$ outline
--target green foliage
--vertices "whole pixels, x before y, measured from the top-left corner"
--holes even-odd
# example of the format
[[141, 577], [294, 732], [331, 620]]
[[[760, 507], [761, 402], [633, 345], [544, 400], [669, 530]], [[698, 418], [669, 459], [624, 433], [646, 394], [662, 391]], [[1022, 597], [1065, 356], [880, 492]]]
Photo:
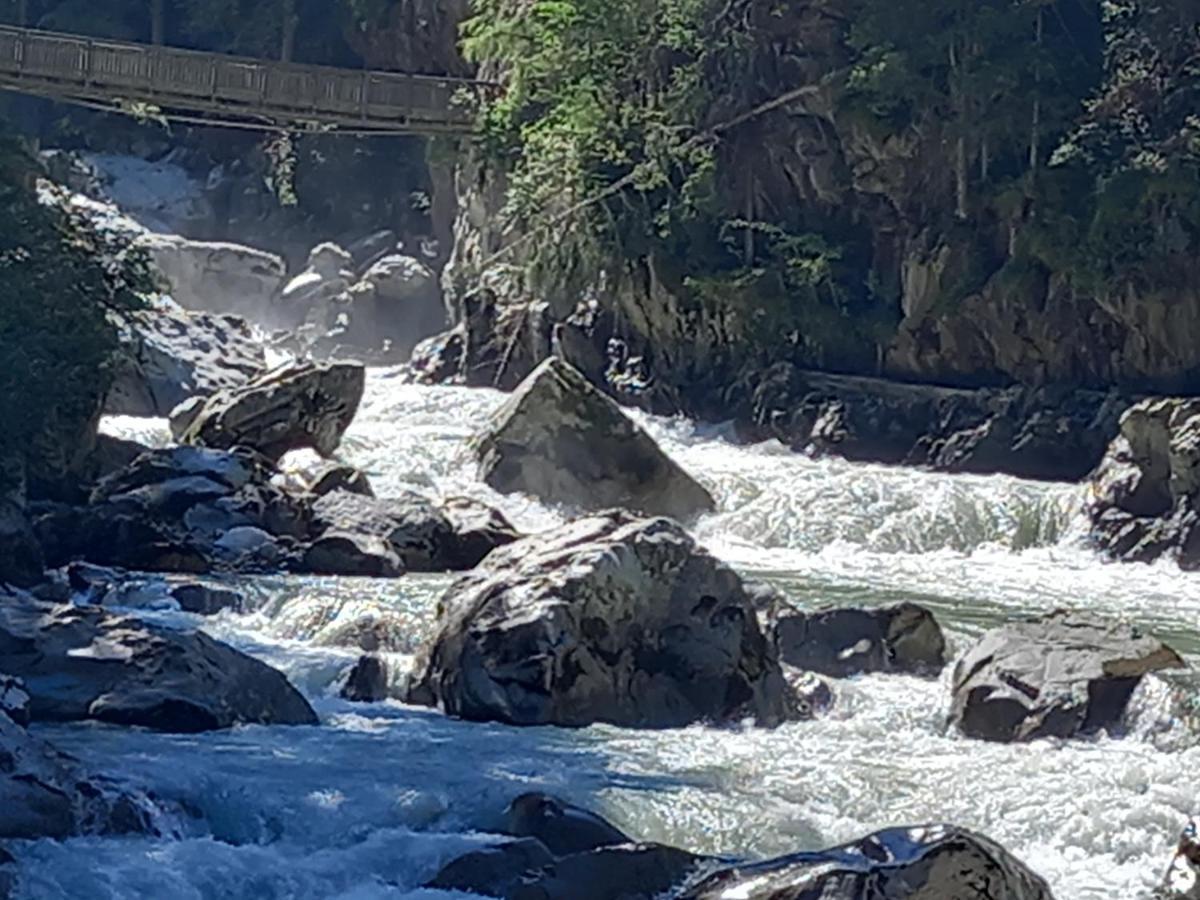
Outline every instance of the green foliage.
[[110, 383], [110, 365], [117, 347], [117, 318], [141, 305], [143, 293], [154, 287], [146, 260], [115, 235], [100, 231], [63, 204], [39, 199], [35, 185], [36, 171], [34, 160], [12, 138], [0, 138], [0, 209], [3, 213], [0, 231], [0, 418], [5, 424], [0, 442], [0, 455], [28, 455], [32, 475], [60, 474], [63, 460], [55, 457], [75, 452]]

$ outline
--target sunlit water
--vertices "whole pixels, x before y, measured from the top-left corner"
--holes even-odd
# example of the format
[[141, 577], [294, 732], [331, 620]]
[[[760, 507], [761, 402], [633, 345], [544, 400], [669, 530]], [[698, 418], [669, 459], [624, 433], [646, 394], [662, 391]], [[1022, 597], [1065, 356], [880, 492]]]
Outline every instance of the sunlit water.
[[[205, 620], [202, 627], [280, 667], [312, 699], [323, 721], [315, 728], [248, 728], [185, 738], [94, 726], [44, 727], [41, 732], [102, 770], [183, 802], [195, 815], [178, 838], [42, 842], [19, 847], [25, 897], [104, 898], [447, 898], [460, 895], [419, 889], [445, 860], [487, 840], [498, 810], [516, 793], [539, 787], [598, 810], [638, 837], [742, 857], [818, 848], [894, 824], [951, 821], [989, 833], [1045, 875], [1060, 900], [1143, 897], [1161, 873], [1178, 830], [1196, 804], [1190, 776], [1200, 763], [1200, 750], [1136, 737], [1009, 746], [968, 741], [946, 732], [947, 683], [878, 675], [835, 683], [838, 707], [826, 718], [773, 730], [704, 728], [649, 733], [601, 726], [577, 731], [463, 723], [397, 704], [354, 705], [335, 699], [338, 681], [357, 655], [352, 635], [363, 620], [386, 625], [392, 660], [401, 672], [432, 625], [432, 609], [450, 576], [416, 576], [394, 581], [264, 578], [239, 585], [254, 599], [254, 612]], [[1199, 648], [1200, 580], [1169, 567], [1102, 564], [1080, 543], [1080, 489], [992, 477], [957, 477], [803, 457], [772, 445], [745, 448], [684, 422], [643, 419], [670, 453], [714, 491], [721, 508], [695, 528], [704, 544], [748, 574], [775, 582], [799, 604], [920, 602], [934, 608], [958, 648], [994, 621], [1062, 607], [1082, 608], [1148, 625], [1190, 654]], [[495, 503], [526, 531], [549, 527], [568, 514], [524, 498], [498, 496], [476, 480], [464, 440], [503, 399], [490, 391], [406, 386], [388, 372], [374, 372], [363, 408], [343, 447], [346, 458], [368, 470], [380, 495], [409, 486], [430, 493], [467, 493]], [[123, 419], [106, 423], [116, 433], [161, 442], [163, 423]]]

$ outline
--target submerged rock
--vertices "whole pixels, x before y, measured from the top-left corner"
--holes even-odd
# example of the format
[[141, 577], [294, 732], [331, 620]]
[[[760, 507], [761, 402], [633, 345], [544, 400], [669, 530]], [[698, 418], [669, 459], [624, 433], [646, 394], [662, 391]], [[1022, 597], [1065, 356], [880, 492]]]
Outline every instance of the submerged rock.
[[116, 835], [138, 833], [155, 833], [154, 820], [155, 806], [149, 798], [122, 788], [108, 780], [85, 771], [79, 763], [23, 729], [8, 716], [0, 711], [0, 840], [62, 839], [81, 834]]
[[409, 693], [411, 702], [435, 705], [458, 717], [524, 724], [586, 725], [602, 721], [632, 727], [676, 727], [698, 721], [727, 722], [750, 717], [765, 725], [779, 724], [788, 714], [790, 696], [781, 670], [738, 575], [701, 549], [679, 525], [667, 519], [643, 519], [619, 510], [585, 518], [492, 552], [477, 569], [449, 588], [439, 603], [437, 634], [418, 660]]
[[904, 603], [893, 606], [870, 609], [845, 608], [805, 611], [789, 608], [775, 616], [774, 635], [782, 663], [829, 676], [840, 677], [869, 672], [894, 672], [935, 676], [946, 665], [946, 642], [940, 627], [930, 611], [916, 604]]
[[547, 501], [593, 510], [621, 507], [642, 513], [688, 519], [716, 508], [712, 496], [662, 451], [655, 441], [611, 400], [571, 366], [554, 358], [545, 361], [524, 381], [473, 442], [483, 480], [502, 493], [525, 492]]
[[218, 390], [242, 386], [267, 369], [263, 348], [254, 338], [244, 321], [235, 317], [166, 309], [154, 309], [133, 314], [127, 325], [114, 383], [105, 401], [105, 413], [139, 416], [167, 417], [179, 405], [193, 396], [207, 396]]
[[932, 825], [919, 827], [886, 829], [849, 844], [827, 850], [792, 855], [761, 863], [739, 866], [717, 873], [679, 895], [681, 900], [889, 900], [1054, 900], [1047, 883], [992, 840], [953, 825]]
[[1076, 613], [1059, 612], [1039, 619], [1003, 625], [986, 633], [956, 664], [953, 678], [951, 720], [967, 736], [996, 741], [1023, 741], [1046, 737], [1068, 738], [1115, 725], [1121, 720], [1131, 696], [1143, 676], [1154, 671], [1185, 667], [1180, 655], [1159, 640], [1127, 624], [1096, 622]]
[[89, 719], [172, 732], [197, 732], [225, 728], [238, 724], [317, 724], [311, 707], [277, 670], [201, 633], [176, 631], [112, 613], [98, 607], [45, 604], [23, 594], [10, 592], [0, 598], [0, 670], [22, 678], [30, 697], [30, 711], [33, 721], [69, 721]]
[[218, 449], [248, 446], [275, 462], [289, 450], [308, 447], [327, 457], [335, 451], [356, 413], [365, 389], [365, 369], [358, 363], [322, 363], [294, 362], [279, 367], [240, 388], [219, 392], [209, 399], [192, 420], [182, 438], [183, 442]]

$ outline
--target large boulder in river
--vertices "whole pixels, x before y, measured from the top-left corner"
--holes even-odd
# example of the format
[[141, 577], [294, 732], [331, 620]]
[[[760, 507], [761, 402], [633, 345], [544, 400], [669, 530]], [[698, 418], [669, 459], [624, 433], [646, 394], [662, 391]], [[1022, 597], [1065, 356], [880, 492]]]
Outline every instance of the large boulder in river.
[[953, 676], [951, 720], [965, 735], [995, 741], [1024, 741], [1047, 737], [1067, 738], [1118, 724], [1135, 689], [1146, 673], [1185, 666], [1179, 655], [1160, 641], [1128, 624], [1096, 622], [1076, 613], [1059, 612], [1039, 619], [1008, 624], [989, 631], [957, 662]]
[[194, 241], [174, 235], [148, 234], [137, 239], [137, 245], [147, 251], [151, 260], [167, 280], [173, 299], [186, 309], [240, 315], [259, 321], [269, 319], [272, 302], [282, 286], [287, 268], [280, 256], [237, 244]]
[[946, 642], [940, 627], [930, 611], [916, 604], [905, 603], [881, 608], [839, 608], [804, 611], [788, 607], [774, 615], [773, 630], [781, 661], [796, 668], [836, 677], [872, 672], [893, 672], [924, 675], [936, 675], [946, 665]]
[[263, 348], [254, 338], [244, 320], [235, 317], [160, 308], [134, 313], [125, 325], [114, 383], [105, 401], [105, 413], [139, 416], [166, 417], [182, 402], [196, 395], [208, 395], [218, 390], [241, 386], [267, 369]]
[[[408, 492], [384, 499], [344, 490], [336, 490], [318, 498], [312, 505], [312, 531], [316, 553], [310, 552], [308, 560], [309, 569], [317, 574], [376, 575], [397, 574], [404, 571], [448, 571], [470, 569], [496, 547], [514, 541], [515, 533], [499, 513], [464, 499], [449, 500], [445, 510], [422, 496]], [[380, 571], [372, 571], [376, 557], [381, 558]]]
[[1182, 568], [1200, 568], [1200, 398], [1153, 398], [1131, 407], [1120, 420], [1120, 435], [1111, 443], [1107, 456], [1092, 477], [1091, 495], [1087, 508], [1092, 527], [1092, 539], [1109, 555], [1128, 561], [1151, 561], [1163, 556], [1174, 558]]
[[676, 727], [699, 721], [722, 722], [752, 718], [763, 724], [777, 724], [787, 715], [789, 696], [780, 666], [763, 634], [739, 575], [698, 547], [681, 526], [667, 519], [642, 519], [620, 510], [581, 519], [492, 552], [474, 571], [449, 588], [439, 604], [437, 634], [418, 661], [409, 691], [410, 702], [437, 705], [453, 716], [518, 724], [582, 726], [601, 721], [632, 727]]
[[149, 798], [120, 787], [115, 783], [86, 771], [78, 762], [20, 727], [0, 711], [0, 840], [59, 840], [82, 834], [107, 834], [153, 833], [154, 805]]
[[91, 606], [45, 604], [17, 591], [0, 594], [0, 670], [21, 678], [30, 697], [29, 710], [34, 721], [94, 720], [166, 731], [191, 733], [231, 727], [238, 724], [316, 724], [317, 718], [307, 702], [279, 671], [200, 632], [184, 632], [157, 626]]
[[547, 501], [592, 510], [621, 507], [646, 514], [688, 519], [715, 508], [712, 496], [662, 451], [652, 438], [608, 397], [588, 382], [578, 370], [554, 357], [543, 362], [516, 390], [508, 402], [497, 411], [473, 443], [480, 465], [480, 477], [499, 492], [525, 492]]
[[992, 840], [962, 828], [946, 825], [886, 829], [849, 844], [826, 850], [800, 853], [761, 863], [739, 866], [717, 873], [679, 895], [679, 900], [910, 900], [1054, 900], [1049, 887], [1042, 878]]
[[358, 363], [322, 363], [294, 362], [283, 365], [239, 388], [220, 392], [209, 399], [191, 422], [183, 436], [183, 442], [216, 448], [250, 447], [275, 462], [290, 450], [308, 447], [327, 457], [335, 451], [356, 413], [365, 389], [365, 369]]

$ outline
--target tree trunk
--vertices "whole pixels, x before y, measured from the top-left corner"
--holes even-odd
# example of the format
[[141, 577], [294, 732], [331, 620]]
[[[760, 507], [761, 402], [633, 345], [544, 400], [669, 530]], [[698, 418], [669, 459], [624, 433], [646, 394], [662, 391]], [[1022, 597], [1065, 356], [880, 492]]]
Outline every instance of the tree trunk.
[[151, 42], [155, 45], [161, 45], [165, 43], [165, 0], [151, 0], [150, 4], [151, 8]]
[[283, 62], [290, 62], [294, 60], [296, 38], [299, 22], [296, 4], [296, 0], [283, 0], [282, 33], [282, 40], [280, 58]]
[[963, 220], [968, 219], [968, 196], [969, 180], [966, 130], [967, 126], [967, 104], [965, 94], [965, 80], [962, 73], [963, 61], [953, 41], [950, 48], [951, 88], [956, 115], [955, 127], [957, 131], [954, 168], [955, 178], [956, 216]]

